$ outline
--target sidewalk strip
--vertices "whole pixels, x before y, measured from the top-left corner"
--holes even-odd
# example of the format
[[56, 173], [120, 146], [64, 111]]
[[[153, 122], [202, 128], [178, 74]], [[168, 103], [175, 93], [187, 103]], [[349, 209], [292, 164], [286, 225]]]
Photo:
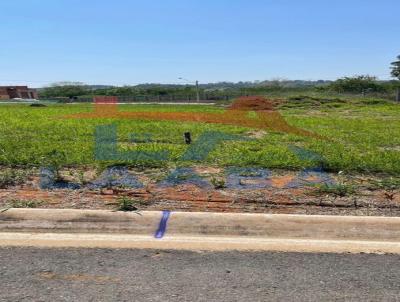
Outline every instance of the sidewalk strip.
[[393, 253], [400, 254], [400, 217], [374, 217], [270, 214], [228, 213], [205, 213], [158, 211], [144, 211], [139, 213], [129, 212], [116, 212], [100, 210], [40, 209], [10, 209], [0, 214], [0, 246], [72, 247], [123, 248], [209, 250], [221, 251], [232, 250], [309, 252], [356, 253]]

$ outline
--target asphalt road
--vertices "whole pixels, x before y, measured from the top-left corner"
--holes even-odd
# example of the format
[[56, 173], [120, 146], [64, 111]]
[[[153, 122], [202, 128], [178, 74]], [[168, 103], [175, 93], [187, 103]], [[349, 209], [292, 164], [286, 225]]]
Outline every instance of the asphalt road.
[[4, 248], [0, 248], [0, 301], [167, 301], [400, 301], [400, 255], [378, 255], [267, 253], [226, 252], [222, 253], [142, 250], [5, 248]]

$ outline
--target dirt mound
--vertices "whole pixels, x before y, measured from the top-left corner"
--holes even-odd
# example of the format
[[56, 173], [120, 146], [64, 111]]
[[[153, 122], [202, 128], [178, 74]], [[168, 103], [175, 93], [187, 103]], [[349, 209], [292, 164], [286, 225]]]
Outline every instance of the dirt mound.
[[278, 100], [271, 100], [261, 96], [248, 96], [246, 97], [241, 97], [235, 100], [231, 106], [229, 108], [232, 110], [259, 111], [266, 110], [274, 110], [274, 108], [281, 102]]

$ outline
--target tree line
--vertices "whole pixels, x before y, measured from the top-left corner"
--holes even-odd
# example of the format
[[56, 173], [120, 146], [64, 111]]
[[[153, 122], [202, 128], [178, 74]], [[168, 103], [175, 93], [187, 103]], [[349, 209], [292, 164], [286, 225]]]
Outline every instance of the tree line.
[[[322, 92], [353, 93], [357, 94], [376, 93], [391, 93], [400, 88], [400, 54], [396, 61], [391, 64], [391, 75], [396, 80], [388, 81], [379, 81], [376, 77], [368, 75], [361, 75], [350, 77], [345, 77], [332, 81], [290, 81], [282, 79], [267, 81], [244, 82], [232, 83], [226, 82], [206, 84], [200, 85], [200, 91], [203, 95], [207, 93], [212, 95], [225, 94], [267, 94], [270, 92], [274, 92], [296, 90], [314, 90]], [[61, 82], [39, 89], [39, 95], [41, 98], [62, 97], [91, 97], [96, 95], [115, 96], [129, 96], [146, 95], [157, 96], [180, 95], [195, 95], [196, 89], [193, 85], [151, 84], [144, 84], [132, 86], [124, 86], [120, 87], [96, 85], [92, 86], [77, 82]]]

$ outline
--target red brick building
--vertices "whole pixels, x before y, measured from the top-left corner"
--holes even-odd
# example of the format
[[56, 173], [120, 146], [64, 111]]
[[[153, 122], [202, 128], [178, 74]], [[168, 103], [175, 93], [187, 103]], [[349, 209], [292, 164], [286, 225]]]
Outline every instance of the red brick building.
[[15, 98], [30, 99], [37, 99], [38, 97], [37, 91], [34, 89], [29, 88], [26, 86], [0, 86], [0, 100], [7, 100]]

